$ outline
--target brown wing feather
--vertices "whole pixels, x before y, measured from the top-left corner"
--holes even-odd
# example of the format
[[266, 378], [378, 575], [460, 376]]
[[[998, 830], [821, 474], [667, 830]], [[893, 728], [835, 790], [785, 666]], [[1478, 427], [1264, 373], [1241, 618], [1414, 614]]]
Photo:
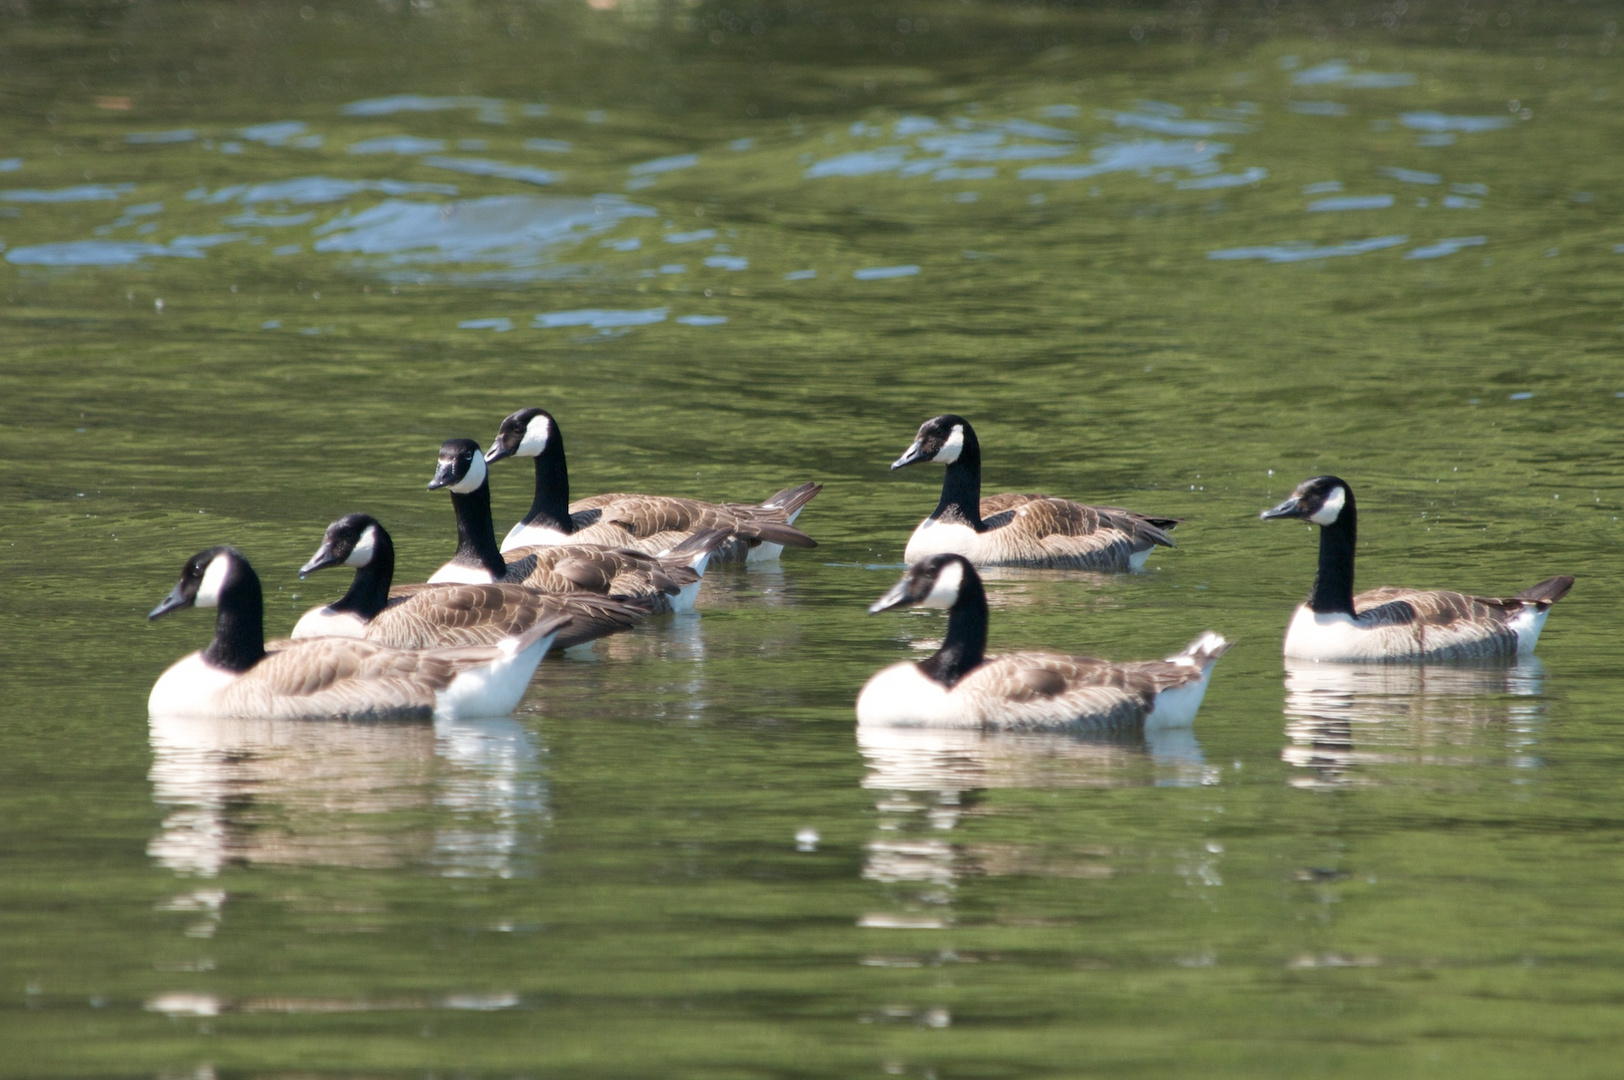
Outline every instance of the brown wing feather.
[[472, 656], [455, 660], [436, 654], [398, 650], [356, 638], [315, 638], [291, 642], [268, 656], [216, 696], [221, 714], [277, 719], [316, 717], [363, 718], [426, 718], [432, 714], [436, 691], [447, 686], [460, 670], [494, 658], [496, 650], [479, 650], [485, 659]]
[[809, 484], [774, 497], [784, 496], [783, 505], [717, 504], [685, 498], [618, 493], [599, 495], [570, 504], [570, 513], [597, 510], [597, 522], [572, 535], [581, 542], [631, 546], [641, 551], [656, 552], [668, 549], [697, 531], [720, 528], [747, 543], [719, 548], [715, 555], [722, 560], [743, 558], [749, 546], [765, 542], [797, 547], [817, 546], [810, 536], [788, 524], [788, 517], [816, 493], [816, 487], [807, 495]]
[[663, 604], [683, 587], [699, 580], [701, 575], [687, 564], [693, 553], [678, 557], [664, 558], [629, 548], [607, 548], [584, 544], [517, 548], [504, 554], [510, 565], [523, 568], [523, 585], [548, 592], [562, 594], [590, 594], [627, 599], [650, 599]]
[[567, 614], [572, 619], [555, 638], [555, 648], [565, 648], [627, 629], [649, 613], [649, 607], [591, 595], [554, 595], [525, 586], [508, 584], [482, 585], [445, 584], [421, 589], [379, 614], [366, 628], [365, 640], [399, 649], [421, 649], [493, 645], [509, 636], [520, 634], [542, 620]]
[[1161, 661], [1117, 663], [1092, 658], [1043, 653], [1016, 653], [991, 657], [961, 680], [954, 692], [976, 702], [983, 724], [1004, 728], [1067, 725], [1092, 728], [1113, 728], [1141, 723], [1152, 707], [1157, 692], [1200, 680], [1200, 668]]
[[1479, 597], [1451, 591], [1385, 587], [1363, 592], [1354, 598], [1354, 609], [1361, 624], [1407, 634], [1410, 639], [1409, 652], [1434, 658], [1468, 658], [1515, 655], [1518, 638], [1506, 623], [1523, 608], [1523, 600]]
[[1155, 545], [1172, 546], [1173, 542], [1163, 529], [1144, 516], [1120, 508], [1092, 506], [1040, 494], [1003, 493], [982, 498], [979, 506], [986, 529], [981, 535], [989, 550], [986, 562], [1088, 569], [1127, 569], [1130, 557]]

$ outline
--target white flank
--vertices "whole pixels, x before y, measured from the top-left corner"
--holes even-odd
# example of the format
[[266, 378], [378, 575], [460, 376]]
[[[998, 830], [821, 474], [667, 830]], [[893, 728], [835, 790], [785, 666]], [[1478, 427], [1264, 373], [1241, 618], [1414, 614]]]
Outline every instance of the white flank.
[[218, 606], [221, 591], [224, 585], [230, 564], [230, 558], [223, 554], [214, 556], [206, 569], [194, 600], [194, 606], [198, 608], [213, 608]]
[[1154, 699], [1152, 710], [1145, 718], [1145, 730], [1188, 726], [1193, 723], [1204, 697], [1211, 671], [1210, 665], [1198, 681], [1159, 692]]
[[200, 651], [189, 654], [172, 665], [159, 677], [149, 695], [149, 716], [192, 717], [213, 715], [212, 703], [215, 695], [232, 684], [239, 676], [235, 673], [210, 665]]
[[551, 433], [551, 424], [546, 416], [539, 415], [532, 418], [527, 427], [514, 456], [536, 457], [540, 455], [546, 447]]
[[470, 566], [452, 561], [441, 566], [427, 581], [431, 584], [449, 583], [458, 584], [492, 584], [494, 579], [488, 570], [482, 566]]
[[964, 443], [964, 430], [962, 425], [954, 425], [948, 438], [932, 460], [937, 463], [950, 464], [957, 461], [962, 451]]
[[703, 582], [696, 582], [681, 587], [674, 596], [668, 596], [671, 611], [675, 613], [693, 613], [697, 594]]
[[294, 639], [317, 637], [365, 637], [366, 623], [356, 613], [334, 611], [329, 605], [309, 609], [297, 622], [290, 635]]
[[571, 536], [552, 528], [521, 522], [513, 527], [502, 541], [500, 551], [505, 553], [516, 548], [530, 546], [553, 546], [573, 542]]
[[363, 532], [351, 553], [344, 561], [344, 565], [356, 568], [364, 567], [370, 564], [375, 554], [377, 535], [377, 527], [369, 525]]
[[957, 562], [950, 562], [943, 565], [939, 571], [931, 591], [919, 606], [934, 608], [950, 608], [958, 599], [963, 580], [963, 566]]
[[449, 486], [450, 491], [461, 494], [467, 494], [477, 490], [485, 481], [487, 476], [487, 469], [482, 456], [476, 452], [472, 457], [467, 473], [462, 480]]
[[1542, 609], [1536, 605], [1526, 603], [1519, 613], [1511, 618], [1506, 625], [1517, 635], [1518, 655], [1525, 656], [1532, 653], [1536, 645], [1550, 610], [1549, 606]]
[[[783, 545], [769, 542], [763, 542], [755, 546], [748, 548], [746, 554], [746, 562], [765, 562], [779, 559], [783, 550]], [[791, 523], [794, 519], [794, 514], [789, 519]]]
[[904, 662], [883, 669], [870, 678], [862, 690], [856, 703], [856, 715], [860, 724], [911, 726], [964, 726], [951, 699], [951, 691], [923, 674], [914, 663]]
[[505, 655], [490, 664], [462, 672], [443, 690], [436, 693], [435, 718], [448, 719], [506, 715], [512, 711], [523, 697], [537, 666], [557, 634], [548, 634], [522, 651], [518, 651], [516, 638], [504, 639], [500, 646]]
[[1336, 521], [1346, 501], [1346, 489], [1338, 484], [1326, 499], [1321, 508], [1307, 519], [1312, 522], [1324, 526], [1332, 524]]

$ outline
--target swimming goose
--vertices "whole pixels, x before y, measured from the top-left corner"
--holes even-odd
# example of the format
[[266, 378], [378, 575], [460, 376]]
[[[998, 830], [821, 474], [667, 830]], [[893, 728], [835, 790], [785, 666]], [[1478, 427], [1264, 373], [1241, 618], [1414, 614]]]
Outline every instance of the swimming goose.
[[871, 613], [911, 605], [949, 609], [948, 629], [941, 648], [925, 661], [894, 664], [871, 677], [858, 698], [856, 709], [859, 724], [995, 729], [1069, 729], [1156, 728], [1190, 725], [1199, 709], [1213, 664], [1230, 646], [1222, 637], [1209, 631], [1167, 660], [1117, 663], [1091, 658], [1032, 652], [984, 656], [989, 611], [982, 581], [970, 562], [958, 554], [938, 554], [912, 566], [893, 589], [868, 608]]
[[1336, 476], [1318, 476], [1305, 481], [1282, 503], [1261, 513], [1262, 519], [1299, 518], [1320, 526], [1319, 568], [1308, 600], [1297, 609], [1284, 640], [1285, 656], [1322, 661], [1454, 660], [1528, 655], [1534, 648], [1551, 606], [1566, 594], [1575, 582], [1572, 576], [1554, 576], [1508, 598], [1484, 598], [1456, 592], [1384, 587], [1353, 595], [1357, 513], [1351, 486]]
[[760, 505], [711, 503], [683, 498], [618, 493], [600, 495], [571, 503], [564, 445], [556, 420], [546, 410], [527, 407], [505, 418], [485, 459], [487, 465], [512, 456], [535, 458], [535, 493], [531, 509], [502, 542], [501, 551], [524, 546], [570, 543], [595, 543], [613, 547], [625, 546], [652, 553], [666, 550], [691, 532], [710, 527], [728, 527], [732, 539], [712, 556], [719, 562], [760, 561], [779, 558], [784, 547], [815, 547], [816, 541], [791, 525], [803, 507], [821, 490], [821, 483], [808, 483], [778, 492]]
[[487, 469], [478, 444], [468, 439], [448, 439], [442, 446], [430, 490], [444, 487], [450, 491], [460, 539], [455, 555], [429, 578], [429, 584], [513, 582], [552, 592], [583, 593], [653, 601], [655, 611], [691, 612], [702, 575], [716, 548], [728, 541], [733, 531], [724, 527], [705, 528], [688, 535], [673, 534], [673, 546], [657, 555], [628, 548], [607, 548], [590, 542], [514, 548], [504, 553], [497, 548], [492, 521]]
[[222, 546], [204, 550], [188, 560], [175, 587], [148, 616], [149, 621], [185, 607], [218, 608], [211, 645], [176, 662], [159, 677], [148, 699], [152, 716], [269, 719], [421, 719], [503, 715], [521, 700], [537, 664], [568, 617], [539, 619], [521, 634], [505, 637], [497, 645], [404, 651], [357, 638], [318, 638], [274, 643], [267, 649], [263, 636], [263, 597], [259, 579], [245, 558], [234, 548]]
[[1154, 545], [1175, 546], [1168, 533], [1181, 519], [1146, 516], [1115, 507], [1092, 506], [1046, 495], [1009, 493], [980, 497], [981, 463], [978, 439], [969, 422], [957, 415], [947, 414], [925, 421], [907, 451], [889, 466], [893, 470], [929, 460], [947, 465], [938, 508], [911, 534], [904, 557], [911, 564], [934, 554], [957, 553], [978, 566], [1004, 565], [1114, 571], [1142, 569]]
[[583, 593], [559, 595], [515, 584], [452, 584], [391, 586], [395, 555], [390, 534], [371, 516], [354, 512], [331, 523], [317, 552], [300, 570], [301, 577], [328, 567], [349, 566], [356, 570], [351, 586], [341, 600], [306, 611], [292, 631], [292, 639], [326, 636], [360, 637], [396, 648], [420, 649], [452, 646], [493, 644], [542, 620], [568, 614], [571, 622], [557, 634], [553, 647], [563, 649], [627, 629], [655, 610], [653, 599], [624, 601]]

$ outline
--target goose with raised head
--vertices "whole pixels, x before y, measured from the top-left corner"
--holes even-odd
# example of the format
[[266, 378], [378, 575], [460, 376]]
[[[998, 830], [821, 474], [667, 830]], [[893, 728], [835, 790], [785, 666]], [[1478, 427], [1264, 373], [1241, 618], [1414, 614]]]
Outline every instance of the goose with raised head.
[[1508, 598], [1489, 598], [1448, 591], [1385, 587], [1353, 594], [1357, 512], [1352, 488], [1339, 477], [1327, 475], [1304, 480], [1284, 502], [1260, 513], [1262, 519], [1300, 518], [1320, 527], [1318, 570], [1308, 600], [1297, 608], [1285, 636], [1284, 655], [1309, 660], [1348, 662], [1484, 659], [1528, 655], [1533, 651], [1551, 607], [1573, 587], [1573, 576], [1554, 576]]
[[493, 645], [417, 650], [398, 649], [358, 638], [330, 637], [266, 643], [263, 636], [263, 594], [258, 576], [237, 549], [224, 546], [204, 550], [187, 561], [173, 590], [148, 616], [149, 621], [180, 609], [217, 608], [214, 636], [208, 647], [176, 662], [159, 677], [148, 698], [152, 716], [272, 719], [421, 719], [504, 715], [522, 699], [536, 666], [569, 616], [537, 620], [521, 634], [505, 637]]
[[908, 605], [949, 609], [948, 628], [941, 647], [927, 660], [895, 664], [870, 677], [855, 706], [860, 724], [1013, 730], [1058, 729], [1092, 730], [1164, 728], [1191, 724], [1200, 706], [1213, 664], [1230, 646], [1216, 633], [1204, 633], [1181, 652], [1161, 661], [1121, 662], [1040, 652], [985, 655], [989, 611], [982, 581], [970, 561], [957, 554], [937, 554], [911, 566], [896, 586], [868, 608], [871, 614]]
[[620, 493], [604, 494], [571, 503], [564, 443], [556, 419], [544, 409], [527, 407], [504, 418], [484, 461], [489, 465], [508, 457], [535, 458], [535, 486], [532, 507], [501, 543], [502, 552], [519, 547], [571, 543], [593, 543], [657, 553], [665, 550], [696, 531], [717, 527], [729, 529], [729, 539], [713, 556], [718, 562], [759, 561], [779, 558], [784, 547], [816, 547], [816, 541], [792, 525], [802, 509], [823, 487], [812, 482], [778, 492], [760, 504], [718, 504], [685, 498]]
[[592, 543], [522, 547], [501, 551], [495, 539], [486, 466], [478, 444], [468, 439], [449, 439], [442, 445], [430, 489], [449, 489], [458, 528], [458, 549], [429, 579], [429, 583], [514, 583], [559, 593], [590, 593], [610, 597], [652, 601], [655, 612], [691, 612], [703, 574], [716, 549], [729, 541], [732, 531], [722, 526], [674, 536], [672, 547], [654, 555], [627, 547], [608, 548]]
[[616, 599], [589, 593], [558, 594], [516, 584], [440, 584], [392, 585], [395, 554], [390, 534], [370, 515], [353, 513], [331, 522], [317, 551], [300, 570], [301, 577], [328, 567], [354, 567], [355, 574], [347, 593], [334, 603], [310, 609], [297, 623], [291, 635], [293, 639], [326, 636], [358, 637], [394, 647], [419, 649], [453, 646], [494, 644], [511, 635], [521, 633], [538, 621], [568, 615], [571, 621], [556, 636], [554, 648], [564, 649], [630, 628], [656, 609], [652, 598]]
[[912, 533], [903, 556], [911, 564], [934, 554], [959, 553], [976, 566], [1022, 566], [1105, 571], [1141, 570], [1154, 546], [1175, 546], [1168, 533], [1181, 519], [1147, 516], [1116, 507], [1094, 506], [1048, 495], [1007, 493], [981, 497], [981, 462], [978, 438], [967, 419], [948, 413], [926, 421], [905, 453], [889, 466], [893, 471], [919, 462], [934, 462], [947, 466], [938, 507]]

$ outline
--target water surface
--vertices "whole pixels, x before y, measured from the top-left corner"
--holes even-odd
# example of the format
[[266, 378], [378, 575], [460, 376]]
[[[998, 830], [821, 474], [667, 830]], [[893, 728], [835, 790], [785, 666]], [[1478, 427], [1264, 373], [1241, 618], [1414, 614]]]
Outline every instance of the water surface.
[[[362, 4], [217, 8], [162, 1], [132, 5], [32, 5], [0, 15], [0, 276], [6, 523], [0, 533], [4, 846], [0, 1036], [8, 1075], [975, 1076], [1603, 1076], [1616, 1072], [1624, 975], [1617, 732], [1624, 191], [1616, 12], [1604, 5], [1088, 8], [967, 4]], [[203, 615], [141, 622], [191, 553], [221, 541], [241, 546], [265, 579], [270, 633], [344, 584], [295, 576], [331, 518], [376, 513], [396, 536], [402, 578], [421, 579], [451, 550], [450, 507], [425, 489], [441, 439], [491, 436], [502, 415], [531, 404], [560, 417], [578, 494], [627, 489], [752, 501], [809, 478], [828, 485], [800, 519], [820, 548], [708, 576], [697, 617], [670, 618], [545, 667], [513, 718], [455, 725], [148, 724], [144, 698], [159, 670], [208, 636]], [[1043, 490], [1187, 519], [1144, 575], [992, 574], [993, 643], [1133, 658], [1166, 655], [1209, 627], [1233, 639], [1194, 731], [1147, 741], [853, 731], [852, 699], [873, 669], [931, 648], [939, 616], [862, 613], [896, 578], [907, 533], [935, 502], [938, 472], [885, 472], [924, 418], [952, 409], [978, 425], [989, 490]], [[1508, 668], [1286, 668], [1278, 640], [1314, 569], [1311, 530], [1255, 519], [1303, 477], [1333, 470], [1354, 484], [1364, 513], [1360, 581], [1510, 593], [1554, 572], [1578, 575], [1533, 660]], [[502, 520], [527, 506], [528, 469], [492, 470]]]

